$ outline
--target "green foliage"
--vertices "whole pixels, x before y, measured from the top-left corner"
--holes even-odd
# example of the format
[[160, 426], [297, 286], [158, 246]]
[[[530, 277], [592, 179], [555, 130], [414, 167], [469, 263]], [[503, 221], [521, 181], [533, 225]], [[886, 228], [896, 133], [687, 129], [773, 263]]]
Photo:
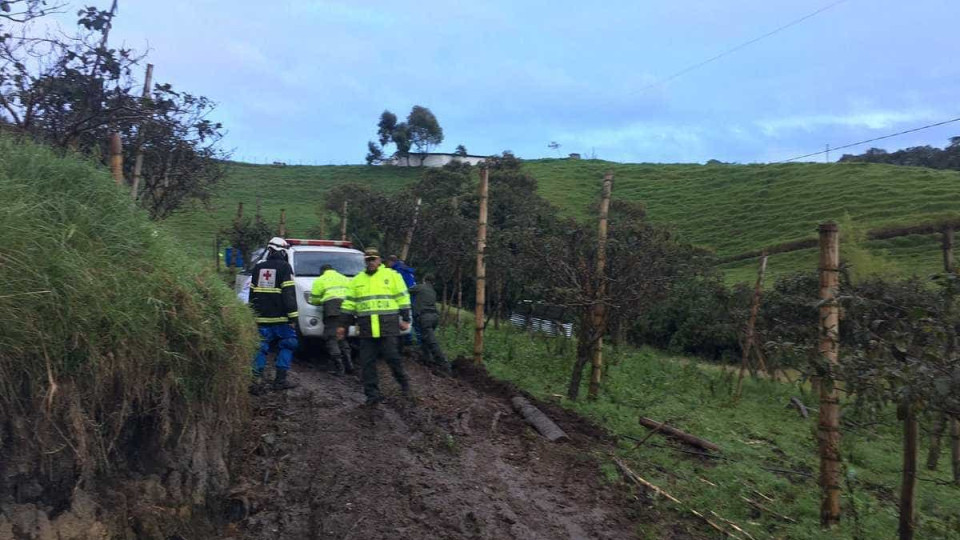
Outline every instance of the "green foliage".
[[435, 116], [429, 109], [415, 104], [408, 115], [406, 122], [398, 123], [396, 115], [387, 110], [382, 113], [378, 125], [378, 133], [379, 146], [374, 141], [368, 141], [368, 153], [365, 159], [368, 165], [381, 163], [384, 159], [384, 147], [391, 142], [395, 147], [394, 157], [401, 158], [408, 158], [412, 147], [416, 147], [419, 153], [428, 153], [431, 147], [439, 145], [444, 139], [443, 130]]
[[265, 245], [269, 239], [273, 236], [271, 227], [258, 216], [253, 218], [245, 216], [240, 219], [234, 219], [230, 225], [223, 227], [220, 231], [220, 235], [226, 238], [230, 245], [239, 251], [245, 258], [249, 258], [254, 250]]
[[933, 147], [929, 145], [904, 149], [891, 152], [877, 148], [870, 148], [865, 153], [858, 155], [845, 154], [840, 158], [839, 162], [857, 162], [880, 163], [904, 166], [925, 167], [936, 169], [947, 169], [960, 170], [960, 137], [949, 138], [949, 144], [943, 149]]
[[739, 360], [740, 352], [739, 338], [752, 292], [744, 288], [730, 290], [719, 280], [719, 276], [696, 276], [679, 281], [671, 286], [665, 297], [649, 306], [632, 329], [634, 341], [678, 353], [690, 354], [715, 360]]
[[[126, 465], [125, 445], [169, 444], [199, 417], [213, 419], [229, 433], [244, 416], [250, 357], [258, 342], [251, 314], [213, 273], [185, 255], [181, 247], [149, 221], [146, 214], [132, 208], [128, 194], [117, 188], [106, 172], [85, 161], [57, 158], [47, 148], [17, 144], [0, 136], [0, 228], [5, 234], [0, 250], [0, 318], [4, 319], [0, 342], [0, 460], [4, 488], [19, 475], [44, 481], [63, 477], [91, 479], [91, 475]], [[72, 485], [53, 488], [68, 494]]]
[[408, 131], [410, 143], [422, 153], [428, 153], [431, 147], [439, 145], [443, 141], [444, 137], [443, 131], [435, 115], [427, 108], [415, 104], [407, 118]]
[[[723, 460], [705, 460], [676, 451], [683, 447], [656, 435], [635, 450], [635, 440], [622, 438], [617, 452], [636, 472], [702, 512], [716, 512], [742, 526], [756, 538], [781, 538], [819, 540], [825, 537], [819, 526], [819, 489], [816, 476], [817, 464], [816, 419], [802, 420], [795, 410], [783, 407], [792, 396], [804, 396], [797, 387], [762, 379], [745, 381], [743, 398], [735, 404], [729, 396], [736, 382], [735, 372], [678, 358], [649, 349], [608, 348], [603, 357], [617, 360], [608, 364], [604, 387], [597, 401], [562, 402], [569, 407], [621, 437], [643, 438], [649, 432], [637, 423], [638, 414], [662, 421], [721, 445]], [[845, 518], [830, 538], [893, 538], [897, 527], [896, 493], [900, 472], [900, 434], [893, 411], [885, 409], [865, 427], [845, 422], [843, 438], [844, 459], [850, 462], [843, 497]], [[494, 376], [511, 381], [540, 398], [564, 393], [574, 359], [572, 351], [558, 356], [554, 338], [532, 336], [510, 329], [496, 331], [487, 326], [485, 364]], [[960, 519], [956, 515], [960, 494], [955, 487], [924, 481], [920, 487], [923, 503], [919, 509], [918, 538], [960, 539]], [[472, 333], [445, 326], [439, 335], [451, 356], [472, 354]], [[774, 499], [767, 506], [800, 522], [792, 525], [753, 508], [739, 497], [758, 499], [757, 491]], [[941, 482], [949, 481], [949, 471], [924, 471], [924, 478]], [[646, 531], [651, 538], [669, 537], [670, 531]], [[654, 503], [663, 510], [672, 506], [661, 498]], [[697, 534], [710, 538], [711, 531], [705, 528]], [[853, 503], [858, 517], [852, 518]]]
[[[123, 176], [131, 183], [140, 174], [134, 199], [155, 219], [163, 219], [190, 202], [206, 203], [224, 173], [222, 163], [227, 155], [218, 148], [223, 126], [207, 118], [214, 108], [212, 100], [173, 88], [169, 83], [155, 84], [142, 96], [134, 74], [139, 71], [144, 56], [124, 47], [114, 48], [107, 41], [110, 28], [116, 24], [114, 12], [86, 7], [79, 11], [75, 35], [69, 36], [56, 33], [35, 40], [36, 31], [0, 25], [0, 109], [0, 124], [17, 133], [61, 149], [101, 157], [109, 156], [108, 139], [118, 133], [123, 143]], [[41, 15], [44, 10], [59, 7], [31, 1], [18, 2], [22, 20]]]
[[840, 251], [841, 263], [845, 266], [848, 281], [855, 283], [871, 278], [888, 279], [903, 275], [903, 271], [896, 262], [891, 259], [886, 251], [870, 250], [865, 247], [867, 239], [867, 231], [862, 227], [856, 224], [848, 212], [838, 223], [840, 234]]

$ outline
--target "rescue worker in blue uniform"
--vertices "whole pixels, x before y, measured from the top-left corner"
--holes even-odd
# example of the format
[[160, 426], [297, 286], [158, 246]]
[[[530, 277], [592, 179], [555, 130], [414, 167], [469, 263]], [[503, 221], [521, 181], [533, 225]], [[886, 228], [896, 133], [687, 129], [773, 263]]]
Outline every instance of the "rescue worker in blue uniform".
[[253, 269], [250, 292], [250, 305], [255, 313], [261, 340], [260, 349], [255, 358], [253, 367], [254, 381], [251, 391], [256, 394], [264, 391], [263, 374], [266, 364], [266, 356], [275, 345], [278, 350], [275, 362], [275, 377], [272, 385], [275, 390], [284, 390], [298, 386], [287, 378], [298, 342], [295, 326], [298, 317], [296, 291], [292, 268], [287, 260], [288, 243], [282, 238], [274, 237], [268, 242], [266, 259], [256, 264]]
[[[415, 294], [412, 289], [417, 283], [414, 268], [408, 265], [396, 255], [389, 255], [386, 260], [385, 265], [400, 274], [411, 296], [411, 303], [415, 300]], [[413, 319], [413, 332], [402, 337], [402, 342], [405, 346], [412, 344], [415, 336], [418, 343], [422, 343], [421, 334], [421, 330], [416, 318]]]

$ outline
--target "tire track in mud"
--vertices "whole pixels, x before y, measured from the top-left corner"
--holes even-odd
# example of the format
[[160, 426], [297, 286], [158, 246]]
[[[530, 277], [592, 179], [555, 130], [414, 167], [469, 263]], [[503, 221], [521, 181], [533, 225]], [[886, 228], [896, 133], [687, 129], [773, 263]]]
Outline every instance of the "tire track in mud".
[[473, 539], [635, 539], [639, 522], [661, 519], [658, 512], [640, 506], [624, 486], [602, 483], [596, 452], [610, 449], [600, 430], [563, 410], [550, 411], [573, 439], [565, 444], [551, 444], [537, 435], [509, 408], [510, 387], [479, 378], [476, 372], [460, 372], [464, 378], [439, 378], [413, 362], [406, 362], [418, 403], [414, 404], [401, 397], [387, 369], [381, 370], [381, 385], [387, 400], [376, 408], [364, 407], [360, 383], [353, 377], [336, 378], [310, 366], [298, 365], [293, 368], [301, 387], [254, 398], [254, 414], [235, 475], [234, 500], [245, 501], [241, 519], [226, 527], [221, 539], [331, 539], [350, 540], [390, 538]]

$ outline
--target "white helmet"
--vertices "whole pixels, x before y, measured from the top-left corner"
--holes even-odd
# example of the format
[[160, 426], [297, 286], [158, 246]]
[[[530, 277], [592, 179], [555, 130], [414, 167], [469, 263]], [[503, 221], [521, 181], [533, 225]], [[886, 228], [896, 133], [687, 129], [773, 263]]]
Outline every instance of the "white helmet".
[[274, 237], [270, 239], [267, 245], [268, 249], [273, 251], [280, 252], [286, 254], [289, 245], [286, 240], [280, 237]]

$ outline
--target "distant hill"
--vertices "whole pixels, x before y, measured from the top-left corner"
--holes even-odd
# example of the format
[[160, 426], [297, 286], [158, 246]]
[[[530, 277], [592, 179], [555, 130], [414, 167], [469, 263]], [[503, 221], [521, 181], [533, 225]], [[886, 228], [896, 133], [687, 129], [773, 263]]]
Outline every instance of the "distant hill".
[[[615, 172], [614, 198], [643, 201], [652, 221], [671, 225], [681, 238], [715, 250], [723, 258], [775, 244], [815, 237], [817, 224], [826, 219], [842, 220], [848, 213], [857, 226], [870, 229], [960, 216], [960, 172], [864, 163], [809, 164], [803, 163], [772, 165], [621, 164], [596, 160], [543, 159], [525, 162], [525, 169], [538, 180], [541, 194], [573, 217], [588, 217], [599, 195], [601, 177], [607, 169]], [[352, 166], [294, 166], [280, 167], [239, 164], [232, 166], [213, 212], [192, 211], [169, 220], [169, 226], [199, 254], [212, 254], [212, 240], [217, 229], [232, 218], [241, 199], [252, 214], [257, 194], [262, 198], [263, 213], [272, 224], [276, 222], [281, 208], [286, 208], [289, 229], [299, 235], [316, 224], [315, 210], [327, 188], [346, 182], [361, 182], [383, 190], [395, 190], [417, 179], [422, 171], [416, 168]], [[927, 273], [939, 270], [938, 239], [933, 235], [906, 237], [867, 243], [871, 249], [886, 250], [907, 271]], [[799, 268], [816, 268], [814, 249], [771, 256], [770, 271], [773, 276]], [[746, 260], [724, 265], [729, 281], [751, 281], [755, 272], [756, 260]]]

